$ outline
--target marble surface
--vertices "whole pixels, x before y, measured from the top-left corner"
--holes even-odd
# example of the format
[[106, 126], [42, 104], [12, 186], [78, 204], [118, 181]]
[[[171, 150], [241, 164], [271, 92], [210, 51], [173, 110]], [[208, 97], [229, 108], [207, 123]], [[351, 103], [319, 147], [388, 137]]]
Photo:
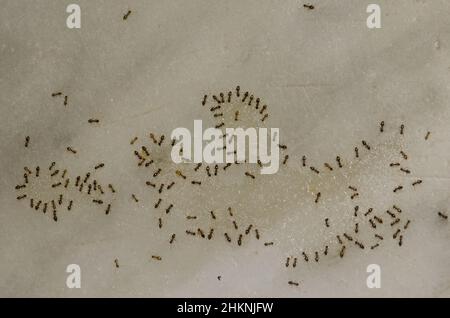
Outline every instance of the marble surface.
[[[252, 297], [339, 297], [450, 297], [450, 224], [437, 213], [449, 214], [450, 84], [449, 23], [450, 2], [444, 0], [422, 1], [417, 0], [379, 1], [382, 11], [382, 29], [370, 30], [366, 27], [366, 6], [373, 1], [312, 1], [315, 10], [304, 9], [302, 1], [75, 1], [81, 6], [82, 28], [74, 31], [66, 27], [66, 1], [0, 0], [0, 168], [0, 295], [6, 297], [131, 297]], [[176, 127], [192, 127], [194, 118], [211, 123], [211, 113], [200, 104], [204, 96], [234, 90], [237, 85], [263, 99], [270, 109], [270, 127], [279, 127], [282, 142], [288, 145], [289, 161], [277, 175], [257, 177], [254, 185], [237, 169], [227, 177], [202, 178], [207, 185], [200, 191], [190, 185], [175, 189], [169, 200], [179, 202], [162, 230], [157, 228], [158, 212], [152, 206], [159, 196], [144, 186], [148, 176], [137, 166], [130, 141], [134, 136], [149, 141], [149, 132], [169, 134]], [[117, 194], [107, 194], [112, 203], [111, 214], [74, 192], [74, 209], [59, 208], [58, 222], [54, 222], [50, 211], [45, 214], [30, 208], [27, 199], [18, 201], [15, 186], [23, 183], [24, 165], [31, 169], [39, 165], [44, 176], [53, 160], [73, 177], [92, 170], [100, 161], [106, 164], [94, 177], [116, 186]], [[351, 232], [353, 207], [345, 182], [352, 180], [361, 188], [358, 203], [365, 212], [370, 206], [385, 219], [386, 237], [380, 248], [362, 250], [348, 242], [344, 259], [334, 252], [316, 264], [311, 253], [307, 263], [300, 252], [332, 245], [339, 230]], [[229, 218], [218, 225], [216, 240], [190, 238], [183, 232], [190, 226], [185, 216], [191, 214], [209, 218], [209, 209], [223, 215], [231, 204], [240, 223], [259, 225], [261, 240], [245, 239], [242, 246], [227, 243], [220, 231], [232, 231]], [[400, 247], [392, 237], [389, 217], [383, 212], [394, 203], [402, 207], [401, 221], [411, 220]], [[81, 268], [81, 289], [70, 289], [66, 287], [66, 266], [77, 263]], [[372, 263], [381, 265], [381, 289], [368, 289], [366, 267]], [[48, 184], [37, 183], [24, 191], [30, 196], [51, 198], [56, 192]], [[405, 148], [410, 158], [401, 162], [413, 172], [407, 176], [387, 166]], [[364, 138], [374, 147], [360, 162], [354, 158], [353, 150]], [[318, 180], [300, 165], [303, 154], [322, 171]], [[324, 188], [320, 207], [315, 206], [310, 193]], [[336, 221], [328, 230], [314, 212]], [[298, 267], [285, 268], [286, 257], [298, 257]], [[345, 166], [341, 173], [336, 167], [335, 156], [341, 154]], [[324, 173], [323, 162], [334, 164], [334, 173]], [[400, 182], [406, 188], [397, 195], [390, 190]], [[68, 104], [64, 107], [63, 98], [50, 95], [59, 91], [68, 96]], [[178, 234], [175, 244], [168, 243], [171, 232]], [[411, 181], [423, 179], [421, 186], [411, 187]], [[385, 132], [379, 133], [379, 122], [385, 121]], [[89, 118], [99, 118], [99, 124], [88, 124]], [[405, 124], [404, 135], [399, 136], [399, 125]], [[28, 148], [24, 148], [25, 136], [31, 136]], [[266, 241], [275, 241], [274, 247], [263, 246]], [[69, 146], [77, 150], [77, 155], [65, 150]], [[288, 281], [298, 281], [300, 286], [289, 286]], [[150, 258], [153, 254], [163, 257], [161, 261]], [[249, 126], [255, 117], [247, 115]]]

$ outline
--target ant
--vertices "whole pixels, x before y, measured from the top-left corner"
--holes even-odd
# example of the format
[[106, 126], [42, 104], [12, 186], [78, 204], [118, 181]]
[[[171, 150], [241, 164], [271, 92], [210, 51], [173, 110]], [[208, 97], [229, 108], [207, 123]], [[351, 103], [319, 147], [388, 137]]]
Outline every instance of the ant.
[[126, 14], [123, 16], [123, 20], [127, 20], [127, 19], [131, 13], [131, 10], [128, 10]]

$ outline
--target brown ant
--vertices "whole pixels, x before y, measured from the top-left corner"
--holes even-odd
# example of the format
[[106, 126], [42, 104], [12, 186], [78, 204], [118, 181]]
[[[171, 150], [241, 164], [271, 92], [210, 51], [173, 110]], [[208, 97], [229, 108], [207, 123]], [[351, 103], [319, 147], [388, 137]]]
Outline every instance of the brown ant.
[[365, 140], [362, 140], [362, 144], [367, 150], [371, 150], [371, 148]]
[[405, 231], [408, 227], [411, 221], [409, 220], [408, 219], [405, 225], [404, 226]]
[[382, 240], [384, 239], [383, 236], [379, 235], [380, 234], [375, 234], [374, 236], [379, 239]]
[[127, 19], [131, 13], [131, 10], [128, 10], [126, 14], [123, 16], [123, 20], [127, 20]]
[[302, 254], [304, 258], [304, 259], [307, 263], [309, 260], [308, 255], [304, 252], [302, 252]]
[[52, 177], [56, 176], [59, 172], [59, 170], [55, 170], [51, 175], [51, 177]]
[[389, 210], [386, 210], [386, 213], [391, 216], [391, 217], [395, 219], [396, 217], [396, 215]]
[[448, 215], [447, 215], [442, 212], [438, 212], [438, 215], [442, 218], [446, 220], [448, 219]]
[[372, 217], [379, 223], [382, 224], [383, 222], [383, 220], [377, 216]]
[[403, 186], [399, 186], [394, 189], [393, 190], [394, 194], [395, 193], [403, 189]]
[[355, 192], [357, 193], [354, 193], [350, 196], [351, 200], [352, 200], [359, 196], [359, 193]]
[[400, 229], [396, 229], [398, 230], [393, 234], [393, 239], [396, 239], [399, 234], [400, 234], [401, 230]]
[[160, 147], [165, 139], [165, 136], [163, 135], [161, 135], [160, 140], [158, 143], [158, 144]]
[[407, 173], [405, 174], [409, 174], [412, 172], [409, 170], [404, 168], [400, 168], [401, 171]]
[[248, 96], [249, 94], [250, 93], [246, 92], [245, 91], [244, 96], [242, 100], [242, 102], [244, 102]]
[[243, 235], [241, 234], [240, 233], [237, 243], [238, 241], [238, 246], [241, 246], [242, 242]]
[[253, 102], [254, 97], [252, 94], [249, 99], [248, 106], [251, 106], [252, 100]]
[[319, 169], [318, 171], [315, 167], [311, 166], [310, 169], [314, 172], [318, 174], [319, 174]]
[[341, 162], [341, 159], [339, 155], [338, 157], [337, 155], [336, 160], [338, 164], [339, 168], [342, 168], [343, 166]]
[[171, 182], [167, 187], [168, 190], [170, 190], [173, 186], [175, 183], [176, 182]]
[[157, 139], [156, 139], [154, 134], [152, 133], [149, 134], [150, 140], [151, 138], [155, 145], [156, 144], [158, 143]]
[[319, 203], [318, 202], [321, 196], [321, 192], [319, 192], [316, 194], [315, 203]]
[[405, 161], [406, 159], [407, 161], [408, 157], [407, 155], [404, 151], [400, 151], [400, 153]]
[[198, 227], [197, 232], [202, 238], [205, 238], [205, 235], [203, 231], [199, 228]]
[[115, 193], [116, 192], [112, 184], [108, 184], [108, 186], [112, 193]]
[[176, 175], [182, 177], [184, 179], [186, 179], [186, 176], [184, 175], [183, 174], [180, 170], [176, 170]]
[[339, 254], [341, 258], [343, 258], [345, 253], [346, 246], [345, 245], [343, 246], [342, 247]]
[[353, 241], [353, 238], [349, 235], [346, 233], [344, 233], [343, 236], [349, 241]]
[[61, 182], [57, 182], [59, 183], [52, 184], [52, 188], [53, 188], [57, 187], [61, 185]]
[[255, 179], [255, 176], [249, 172], [245, 172], [245, 175], [252, 178], [253, 179]]
[[153, 177], [157, 177], [160, 173], [162, 170], [163, 169], [158, 168], [157, 171], [154, 172]]
[[100, 163], [98, 164], [93, 168], [96, 170], [101, 168], [104, 167], [104, 163]]
[[67, 151], [71, 152], [71, 153], [75, 154], [78, 152], [71, 147], [67, 147], [67, 149], [66, 147]]

